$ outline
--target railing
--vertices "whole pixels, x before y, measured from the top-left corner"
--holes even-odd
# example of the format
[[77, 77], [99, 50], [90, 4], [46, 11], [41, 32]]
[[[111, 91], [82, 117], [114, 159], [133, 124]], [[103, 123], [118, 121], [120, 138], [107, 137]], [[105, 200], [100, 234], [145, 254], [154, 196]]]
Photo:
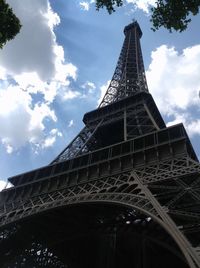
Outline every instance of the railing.
[[185, 150], [194, 160], [198, 161], [196, 156], [190, 143], [182, 123], [174, 126], [157, 131], [123, 142], [119, 143], [91, 152], [85, 154], [81, 156], [75, 158], [38, 169], [22, 174], [12, 177], [8, 179], [13, 185], [18, 186], [24, 184], [29, 183], [46, 178], [52, 177], [64, 172], [68, 172], [73, 170], [82, 168], [87, 167], [96, 163], [106, 161], [115, 158], [121, 157], [130, 154], [141, 152], [156, 147], [166, 144], [177, 143], [176, 147], [178, 148], [177, 140], [185, 140], [186, 147], [185, 145], [184, 149], [181, 144], [180, 150]]

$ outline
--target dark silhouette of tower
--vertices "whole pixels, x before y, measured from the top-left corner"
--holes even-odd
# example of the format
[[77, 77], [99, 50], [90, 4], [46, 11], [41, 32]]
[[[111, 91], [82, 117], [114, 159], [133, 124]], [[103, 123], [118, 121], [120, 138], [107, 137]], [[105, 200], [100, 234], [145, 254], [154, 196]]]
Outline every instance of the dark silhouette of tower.
[[167, 128], [147, 87], [140, 43], [142, 33], [139, 24], [135, 21], [124, 28], [125, 39], [114, 74], [104, 98], [96, 110], [86, 113], [83, 118], [85, 126], [81, 131], [56, 159], [50, 165], [7, 179], [12, 183], [13, 187], [3, 190], [0, 194], [0, 254], [0, 267], [25, 267], [110, 268], [134, 267], [141, 268], [173, 267], [190, 268], [200, 268], [200, 165], [182, 123]]

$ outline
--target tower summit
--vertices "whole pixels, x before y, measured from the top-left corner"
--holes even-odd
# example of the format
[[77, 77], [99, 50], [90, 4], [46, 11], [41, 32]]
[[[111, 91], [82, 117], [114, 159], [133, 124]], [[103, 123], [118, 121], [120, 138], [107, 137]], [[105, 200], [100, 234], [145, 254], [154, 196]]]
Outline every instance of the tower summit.
[[200, 165], [182, 123], [167, 128], [147, 87], [140, 43], [142, 32], [138, 23], [135, 21], [124, 28], [125, 38], [115, 71], [106, 93], [98, 108], [85, 114], [83, 120], [85, 126], [66, 148], [47, 166], [9, 178], [8, 181], [12, 183], [13, 187], [3, 190], [0, 194], [0, 267], [6, 268], [17, 267], [31, 268], [35, 267], [82, 268], [129, 268], [136, 267], [141, 268], [170, 267], [193, 268], [200, 268]]

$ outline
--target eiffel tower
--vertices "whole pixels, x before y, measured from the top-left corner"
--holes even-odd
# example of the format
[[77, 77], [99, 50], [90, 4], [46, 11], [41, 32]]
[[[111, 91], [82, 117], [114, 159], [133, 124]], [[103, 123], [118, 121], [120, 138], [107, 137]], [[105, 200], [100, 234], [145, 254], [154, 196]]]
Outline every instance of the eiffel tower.
[[133, 22], [124, 28], [125, 38], [115, 71], [106, 93], [98, 108], [84, 115], [83, 120], [85, 126], [67, 147], [49, 165], [8, 179], [13, 187], [3, 190], [0, 195], [0, 267], [5, 268], [23, 267], [28, 268], [38, 267], [81, 268], [129, 268], [133, 267], [142, 268], [166, 268], [170, 267], [193, 268], [200, 267], [200, 165], [191, 144], [183, 125], [179, 124], [170, 127], [166, 126], [152, 97], [148, 90], [145, 74], [140, 43], [142, 32], [137, 21]]

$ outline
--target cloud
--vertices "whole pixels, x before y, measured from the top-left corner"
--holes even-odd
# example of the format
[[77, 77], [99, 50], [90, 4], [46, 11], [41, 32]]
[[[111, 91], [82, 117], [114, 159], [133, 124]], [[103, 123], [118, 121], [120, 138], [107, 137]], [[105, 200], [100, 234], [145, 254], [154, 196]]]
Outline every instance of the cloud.
[[65, 101], [67, 100], [71, 100], [81, 96], [81, 93], [77, 91], [72, 90], [68, 88], [67, 90], [64, 90], [61, 96], [63, 98], [61, 99]]
[[156, 2], [155, 0], [126, 0], [127, 5], [128, 4], [132, 4], [134, 5], [134, 9], [131, 11], [134, 11], [135, 9], [139, 9], [148, 14], [149, 12], [150, 7], [155, 6]]
[[95, 89], [96, 87], [94, 83], [89, 81], [88, 81], [84, 83], [81, 87], [84, 89]]
[[[155, 6], [156, 2], [156, 0], [126, 0], [124, 1], [124, 5], [125, 7], [128, 3], [129, 4], [133, 6], [133, 9], [130, 9], [130, 13], [129, 11], [128, 14], [132, 13], [137, 9], [139, 9], [148, 14], [149, 14], [149, 11], [152, 6]], [[91, 5], [95, 3], [95, 1], [93, 0], [89, 1], [83, 1], [79, 2], [79, 4], [82, 10], [87, 11], [89, 11]]]
[[90, 3], [85, 1], [81, 2], [79, 4], [82, 10], [87, 11], [89, 11], [90, 7]]
[[82, 88], [87, 90], [88, 92], [85, 93], [87, 94], [90, 93], [88, 94], [93, 94], [95, 89], [96, 89], [96, 87], [94, 83], [89, 81], [86, 82], [81, 86]]
[[6, 188], [4, 187], [9, 188], [13, 185], [12, 184], [6, 181], [0, 179], [0, 191], [2, 191], [2, 190]]
[[46, 101], [52, 102], [57, 94], [60, 86], [68, 86], [70, 82], [69, 82], [68, 78], [76, 79], [77, 68], [71, 63], [65, 61], [65, 59], [63, 47], [57, 44], [54, 29], [60, 22], [59, 16], [55, 13], [52, 10], [48, 0], [37, 0], [33, 1], [29, 0], [8, 0], [9, 3], [18, 17], [19, 17], [23, 26], [20, 33], [16, 37], [15, 39], [7, 43], [3, 50], [0, 53], [1, 60], [0, 67], [0, 77], [5, 80], [11, 78], [17, 83], [19, 87], [29, 91], [31, 93], [43, 93]]
[[0, 180], [0, 191], [4, 189], [6, 184], [6, 181]]
[[44, 121], [48, 118], [50, 120], [56, 122], [57, 119], [55, 114], [46, 103], [37, 103], [33, 105], [31, 97], [29, 93], [20, 89], [16, 86], [11, 85], [5, 89], [0, 91], [0, 139], [3, 145], [5, 146], [8, 153], [12, 153], [13, 149], [17, 149], [27, 144], [28, 142], [32, 144], [40, 144], [43, 136], [43, 132], [45, 129]]
[[57, 129], [52, 129], [47, 137], [45, 138], [43, 143], [42, 146], [44, 148], [52, 147], [56, 140], [57, 135], [58, 137], [62, 137], [62, 133]]
[[56, 97], [64, 94], [63, 99], [76, 98], [79, 94], [75, 91], [69, 89], [71, 79], [76, 80], [77, 74], [77, 67], [66, 60], [63, 47], [57, 44], [54, 28], [60, 23], [60, 18], [51, 8], [49, 0], [8, 0], [8, 2], [13, 9], [14, 13], [19, 17], [22, 24], [23, 25], [19, 34], [12, 41], [8, 42], [0, 52], [0, 56], [1, 60], [0, 65], [0, 141], [5, 146], [7, 153], [12, 153], [13, 149], [18, 149], [28, 143], [35, 147], [45, 148], [51, 145], [59, 135], [52, 136], [51, 129], [47, 128], [47, 121], [53, 123], [57, 121], [55, 113], [51, 105]]
[[8, 2], [11, 6], [16, 14], [20, 19], [21, 23], [23, 26], [20, 32], [13, 41], [7, 43], [7, 44], [1, 52], [1, 63], [7, 70], [10, 74], [20, 74], [25, 71], [32, 72], [36, 70], [39, 76], [42, 80], [47, 80], [53, 76], [55, 72], [55, 67], [54, 60], [56, 56], [53, 50], [53, 45], [55, 45], [55, 36], [53, 33], [53, 26], [58, 24], [59, 22], [58, 16], [51, 10], [49, 3], [47, 0], [42, 1], [40, 0], [33, 1], [29, 0], [25, 1], [13, 0], [9, 0]]
[[68, 127], [72, 127], [74, 124], [74, 120], [73, 119], [69, 121], [68, 126]]
[[200, 45], [198, 45], [186, 48], [180, 53], [173, 47], [167, 47], [166, 45], [162, 45], [152, 52], [151, 56], [152, 60], [146, 73], [149, 88], [162, 114], [165, 115], [169, 125], [176, 123], [183, 122], [187, 129], [190, 135], [195, 135], [200, 134], [200, 120], [195, 118], [200, 115], [199, 111], [200, 107], [199, 90], [200, 92]]

